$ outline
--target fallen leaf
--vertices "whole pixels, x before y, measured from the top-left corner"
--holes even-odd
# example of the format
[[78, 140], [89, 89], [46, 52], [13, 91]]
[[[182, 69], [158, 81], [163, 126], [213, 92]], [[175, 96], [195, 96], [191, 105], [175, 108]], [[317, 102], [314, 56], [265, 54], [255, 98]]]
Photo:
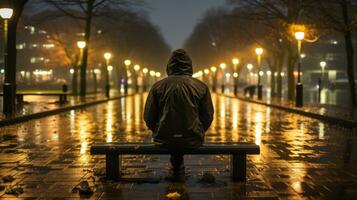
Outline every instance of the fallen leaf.
[[165, 196], [169, 199], [177, 199], [181, 197], [181, 195], [177, 192], [172, 192], [170, 193], [169, 193]]

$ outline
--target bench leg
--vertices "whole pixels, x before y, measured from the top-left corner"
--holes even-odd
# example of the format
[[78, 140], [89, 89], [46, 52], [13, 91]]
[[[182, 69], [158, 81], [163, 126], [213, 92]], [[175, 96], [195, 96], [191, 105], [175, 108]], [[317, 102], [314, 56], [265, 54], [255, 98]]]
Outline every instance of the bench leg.
[[235, 155], [231, 155], [231, 173], [233, 181], [246, 181], [246, 154], [239, 154], [241, 155], [236, 154]]
[[107, 154], [106, 157], [106, 175], [107, 179], [112, 180], [119, 180], [121, 177], [121, 156], [113, 154]]

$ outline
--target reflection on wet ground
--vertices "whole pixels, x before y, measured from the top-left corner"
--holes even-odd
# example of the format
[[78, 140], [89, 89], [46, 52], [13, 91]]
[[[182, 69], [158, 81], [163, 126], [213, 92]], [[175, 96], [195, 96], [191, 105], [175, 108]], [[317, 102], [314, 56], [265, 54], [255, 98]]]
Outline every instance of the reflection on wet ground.
[[[189, 178], [185, 183], [171, 183], [163, 180], [169, 168], [167, 156], [125, 156], [124, 161], [125, 178], [151, 178], [149, 179], [139, 179], [142, 183], [124, 182], [111, 182], [99, 179], [103, 173], [104, 156], [90, 156], [89, 151], [90, 145], [95, 142], [151, 142], [151, 136], [143, 122], [142, 115], [146, 95], [135, 95], [82, 110], [78, 110], [0, 129], [1, 138], [0, 149], [0, 178], [10, 175], [16, 179], [11, 182], [0, 181], [0, 198], [14, 198], [14, 195], [4, 194], [5, 190], [2, 186], [8, 187], [17, 185], [25, 189], [18, 197], [50, 198], [54, 197], [67, 198], [77, 198], [81, 196], [71, 191], [80, 181], [87, 180], [95, 190], [91, 198], [96, 199], [165, 199], [168, 192], [178, 192], [182, 199], [236, 199], [240, 197], [278, 199], [354, 199], [357, 195], [357, 134], [351, 130], [333, 126], [312, 119], [263, 106], [244, 102], [236, 99], [213, 95], [215, 110], [215, 119], [206, 136], [207, 142], [245, 141], [254, 142], [261, 145], [261, 155], [248, 157], [248, 181], [244, 183], [232, 183], [229, 178], [229, 160], [227, 156], [186, 156], [185, 161]], [[204, 172], [209, 172], [215, 175], [217, 182], [209, 185], [197, 182]]]

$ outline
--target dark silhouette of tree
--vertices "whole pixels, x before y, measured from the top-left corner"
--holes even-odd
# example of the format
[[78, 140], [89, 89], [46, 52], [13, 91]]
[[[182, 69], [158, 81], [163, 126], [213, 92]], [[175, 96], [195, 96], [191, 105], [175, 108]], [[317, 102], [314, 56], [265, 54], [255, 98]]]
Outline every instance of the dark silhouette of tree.
[[83, 50], [83, 54], [82, 59], [80, 70], [80, 94], [83, 98], [86, 94], [86, 72], [88, 60], [88, 49], [91, 45], [90, 42], [93, 18], [101, 15], [107, 11], [105, 10], [113, 6], [127, 6], [137, 2], [138, 1], [132, 0], [133, 1], [127, 0], [67, 0], [63, 0], [59, 1], [55, 0], [44, 0], [48, 3], [64, 13], [65, 14], [75, 19], [84, 21], [84, 40], [87, 44]]
[[347, 63], [346, 70], [348, 78], [350, 94], [350, 101], [352, 106], [357, 106], [355, 76], [355, 55], [353, 45], [353, 32], [357, 27], [357, 0], [316, 0], [314, 5], [314, 9], [313, 16], [311, 20], [316, 23], [319, 28], [323, 30], [331, 31], [339, 33], [343, 35], [345, 43], [346, 59]]

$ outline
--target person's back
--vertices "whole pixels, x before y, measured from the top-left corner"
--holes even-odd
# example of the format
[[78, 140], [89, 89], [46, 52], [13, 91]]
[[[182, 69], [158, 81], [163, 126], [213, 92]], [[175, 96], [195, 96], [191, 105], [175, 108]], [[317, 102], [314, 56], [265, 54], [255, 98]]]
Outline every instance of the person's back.
[[153, 131], [154, 140], [159, 143], [164, 147], [170, 149], [173, 153], [171, 160], [175, 171], [178, 167], [178, 165], [182, 165], [180, 151], [184, 149], [191, 149], [200, 147], [204, 140], [204, 135], [213, 120], [213, 107], [210, 93], [208, 87], [202, 82], [192, 77], [192, 61], [184, 50], [175, 50], [172, 55], [167, 66], [167, 71], [168, 77], [154, 84], [150, 92], [145, 105], [144, 119], [149, 129]]

